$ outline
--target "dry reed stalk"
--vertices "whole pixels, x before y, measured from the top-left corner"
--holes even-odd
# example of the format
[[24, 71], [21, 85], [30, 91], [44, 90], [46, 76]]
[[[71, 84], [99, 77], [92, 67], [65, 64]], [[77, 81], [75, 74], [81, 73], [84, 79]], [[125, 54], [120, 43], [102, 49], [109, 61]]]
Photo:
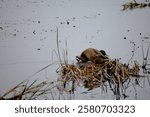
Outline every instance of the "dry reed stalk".
[[[20, 83], [13, 88], [8, 91], [0, 97], [1, 100], [28, 100], [37, 99], [41, 96], [45, 95], [51, 92], [51, 90], [56, 86], [53, 86], [53, 83], [55, 82], [52, 82], [44, 81], [37, 84], [37, 80], [33, 81], [30, 85], [28, 85], [29, 81], [24, 81]], [[15, 91], [15, 95], [14, 93]]]
[[60, 53], [59, 42], [59, 38], [58, 31], [58, 27], [56, 27], [57, 29], [56, 33], [57, 31], [56, 36], [57, 47], [58, 57], [58, 58], [60, 62], [60, 63], [62, 67], [62, 62]]

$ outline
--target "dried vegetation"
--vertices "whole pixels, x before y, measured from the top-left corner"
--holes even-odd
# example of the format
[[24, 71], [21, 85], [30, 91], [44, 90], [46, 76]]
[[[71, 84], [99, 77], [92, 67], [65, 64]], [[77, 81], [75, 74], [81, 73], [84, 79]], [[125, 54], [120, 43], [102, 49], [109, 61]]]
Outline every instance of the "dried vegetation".
[[147, 2], [139, 3], [134, 0], [132, 1], [134, 2], [129, 2], [122, 5], [123, 7], [122, 11], [123, 9], [123, 11], [127, 10], [131, 10], [139, 8], [143, 8], [150, 7], [150, 3], [146, 1]]
[[62, 79], [64, 88], [66, 87], [66, 84], [71, 82], [71, 87], [70, 91], [73, 93], [75, 91], [75, 87], [79, 84], [81, 84], [86, 88], [88, 88], [88, 90], [91, 90], [98, 87], [102, 86], [106, 86], [106, 84], [109, 84], [110, 89], [112, 90], [114, 94], [118, 94], [119, 96], [124, 91], [119, 89], [124, 89], [124, 83], [125, 85], [127, 81], [130, 81], [130, 78], [137, 77], [139, 77], [139, 69], [140, 71], [139, 64], [136, 62], [135, 61], [132, 67], [129, 67], [129, 65], [121, 63], [119, 60], [110, 60], [106, 62], [102, 64], [95, 64], [91, 62], [87, 63], [68, 64], [61, 67], [61, 68], [59, 71], [60, 78]]
[[32, 100], [39, 99], [40, 97], [45, 95], [51, 93], [51, 90], [56, 86], [52, 85], [55, 83], [53, 82], [45, 81], [38, 83], [37, 80], [36, 80], [29, 84], [29, 83], [30, 82], [25, 80], [9, 90], [4, 94], [0, 96], [0, 100]]

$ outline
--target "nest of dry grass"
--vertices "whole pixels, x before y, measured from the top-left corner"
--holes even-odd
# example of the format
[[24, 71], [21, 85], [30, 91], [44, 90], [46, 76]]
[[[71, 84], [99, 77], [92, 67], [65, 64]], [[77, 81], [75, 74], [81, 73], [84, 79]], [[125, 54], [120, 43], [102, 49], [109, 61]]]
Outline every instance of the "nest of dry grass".
[[71, 87], [69, 90], [72, 92], [74, 92], [76, 87], [78, 84], [82, 84], [85, 88], [88, 88], [88, 90], [92, 90], [93, 89], [102, 86], [106, 86], [104, 85], [109, 84], [110, 87], [114, 94], [121, 94], [121, 90], [120, 87], [123, 88], [125, 83], [130, 80], [133, 76], [138, 77], [140, 68], [139, 69], [139, 65], [136, 61], [132, 66], [125, 64], [121, 63], [120, 61], [116, 59], [117, 60], [110, 60], [102, 64], [95, 64], [91, 62], [85, 63], [69, 64], [61, 66], [59, 73], [60, 77], [63, 82], [64, 89], [65, 87], [66, 89], [66, 84], [71, 83]]

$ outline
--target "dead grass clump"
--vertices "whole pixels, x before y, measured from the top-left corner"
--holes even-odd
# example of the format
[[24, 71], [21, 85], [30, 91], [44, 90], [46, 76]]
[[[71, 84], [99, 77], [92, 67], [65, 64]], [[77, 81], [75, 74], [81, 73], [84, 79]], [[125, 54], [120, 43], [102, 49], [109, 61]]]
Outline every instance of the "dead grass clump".
[[141, 8], [150, 7], [150, 3], [139, 3], [134, 0], [132, 1], [134, 2], [129, 2], [125, 4], [122, 5], [123, 7], [122, 11], [123, 10], [124, 11], [129, 9], [130, 10], [136, 9], [137, 8]]
[[35, 80], [35, 81], [28, 85], [28, 81], [24, 81], [20, 83], [13, 88], [11, 89], [1, 96], [0, 95], [0, 100], [29, 100], [38, 99], [38, 98], [51, 92], [51, 89], [53, 89], [53, 85], [51, 85], [55, 82], [42, 81], [44, 82], [37, 83], [37, 80]]
[[73, 92], [75, 91], [75, 88], [79, 83], [83, 85], [84, 87], [89, 89], [90, 90], [95, 88], [98, 87], [106, 85], [106, 81], [108, 83], [111, 89], [114, 93], [115, 94], [120, 94], [123, 88], [124, 83], [132, 77], [135, 76], [135, 77], [139, 75], [139, 65], [136, 61], [131, 68], [129, 65], [121, 63], [120, 61], [116, 59], [117, 60], [110, 60], [102, 64], [95, 64], [91, 62], [85, 63], [69, 64], [62, 66], [59, 72], [60, 77], [63, 82], [64, 89], [66, 86], [66, 84], [71, 82], [71, 87], [70, 91]]

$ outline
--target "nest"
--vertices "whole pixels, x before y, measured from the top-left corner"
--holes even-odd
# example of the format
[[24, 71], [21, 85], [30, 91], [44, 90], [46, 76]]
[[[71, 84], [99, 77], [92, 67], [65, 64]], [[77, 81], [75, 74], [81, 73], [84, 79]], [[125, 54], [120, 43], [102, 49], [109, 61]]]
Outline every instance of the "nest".
[[88, 88], [88, 90], [91, 90], [95, 88], [109, 84], [110, 87], [114, 94], [119, 94], [119, 96], [121, 92], [120, 87], [123, 87], [125, 83], [129, 80], [130, 80], [131, 76], [138, 76], [139, 74], [139, 65], [136, 61], [130, 68], [129, 64], [124, 64], [122, 63], [118, 60], [109, 60], [104, 63], [100, 64], [95, 64], [91, 62], [84, 63], [70, 64], [69, 64], [62, 66], [61, 67], [59, 72], [61, 80], [63, 81], [63, 85], [65, 89], [66, 88], [66, 84], [69, 84], [71, 81], [71, 87], [69, 90], [72, 92], [74, 92], [77, 85], [77, 84], [81, 84], [86, 88]]

